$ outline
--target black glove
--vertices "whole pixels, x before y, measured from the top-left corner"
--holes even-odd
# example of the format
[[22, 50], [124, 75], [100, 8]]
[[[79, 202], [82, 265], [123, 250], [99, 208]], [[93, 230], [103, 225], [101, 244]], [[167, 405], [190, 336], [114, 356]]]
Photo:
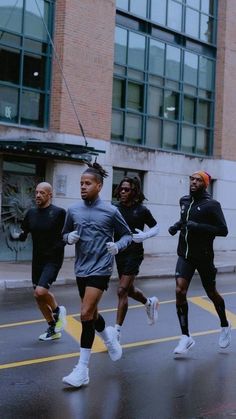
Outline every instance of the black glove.
[[177, 233], [178, 229], [175, 225], [171, 226], [170, 226], [168, 230], [169, 234], [171, 234], [173, 236]]
[[197, 223], [193, 221], [188, 221], [187, 224], [187, 228], [189, 231], [193, 231], [197, 230], [198, 226], [198, 223]]

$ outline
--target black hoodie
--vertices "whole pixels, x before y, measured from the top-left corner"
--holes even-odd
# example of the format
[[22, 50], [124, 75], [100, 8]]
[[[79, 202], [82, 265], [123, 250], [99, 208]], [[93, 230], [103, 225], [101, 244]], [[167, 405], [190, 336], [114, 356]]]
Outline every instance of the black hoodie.
[[214, 259], [213, 242], [216, 236], [227, 236], [228, 230], [224, 216], [219, 202], [211, 198], [208, 192], [204, 189], [200, 193], [183, 196], [180, 200], [180, 206], [181, 212], [180, 221], [174, 225], [180, 230], [177, 252], [179, 256], [182, 256], [188, 259]]

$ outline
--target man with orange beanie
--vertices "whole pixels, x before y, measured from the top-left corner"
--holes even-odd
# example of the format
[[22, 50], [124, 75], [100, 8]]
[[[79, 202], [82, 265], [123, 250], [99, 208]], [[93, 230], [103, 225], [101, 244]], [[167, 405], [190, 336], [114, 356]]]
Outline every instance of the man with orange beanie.
[[220, 320], [221, 326], [221, 331], [219, 339], [219, 347], [224, 348], [230, 345], [231, 339], [231, 326], [226, 317], [225, 304], [223, 299], [216, 289], [216, 283], [215, 279], [217, 270], [214, 265], [214, 259], [213, 242], [216, 236], [227, 236], [228, 232], [227, 225], [219, 202], [211, 198], [210, 194], [206, 190], [211, 180], [210, 176], [207, 172], [201, 171], [196, 171], [190, 177], [190, 194], [182, 197], [180, 200], [181, 213], [179, 221], [169, 228], [169, 234], [174, 235], [180, 230], [177, 252], [178, 256], [175, 275], [176, 279], [176, 305], [177, 313], [182, 333], [181, 338], [177, 346], [174, 350], [174, 354], [185, 354], [196, 343], [189, 334], [188, 321], [188, 311], [187, 292], [195, 270], [199, 273], [202, 283], [207, 295], [213, 303]]

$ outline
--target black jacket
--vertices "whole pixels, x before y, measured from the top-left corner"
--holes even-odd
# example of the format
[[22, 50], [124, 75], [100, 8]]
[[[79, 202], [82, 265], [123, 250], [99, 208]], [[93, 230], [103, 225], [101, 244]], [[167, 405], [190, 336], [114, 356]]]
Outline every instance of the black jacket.
[[177, 252], [179, 256], [182, 256], [189, 259], [191, 258], [198, 259], [208, 258], [213, 259], [214, 255], [213, 246], [213, 242], [216, 236], [227, 236], [228, 230], [224, 216], [219, 202], [211, 198], [211, 196], [204, 190], [201, 194], [196, 197], [190, 195], [184, 196], [180, 199], [180, 206], [181, 212], [180, 221], [175, 224], [176, 229], [180, 230], [178, 246]]

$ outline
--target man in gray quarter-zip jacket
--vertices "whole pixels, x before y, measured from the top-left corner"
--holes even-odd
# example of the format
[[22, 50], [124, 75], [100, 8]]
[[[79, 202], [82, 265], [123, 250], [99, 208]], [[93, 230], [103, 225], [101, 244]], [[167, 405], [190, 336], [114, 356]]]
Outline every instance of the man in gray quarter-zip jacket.
[[177, 346], [174, 350], [174, 354], [185, 354], [195, 343], [189, 333], [188, 322], [188, 311], [187, 292], [195, 270], [199, 273], [203, 286], [208, 296], [213, 303], [220, 320], [221, 326], [221, 331], [219, 339], [219, 347], [224, 348], [230, 345], [231, 339], [231, 326], [226, 317], [224, 300], [218, 292], [216, 288], [216, 283], [215, 279], [217, 270], [214, 265], [214, 258], [213, 243], [216, 236], [227, 236], [228, 231], [225, 219], [219, 202], [211, 198], [206, 189], [210, 182], [211, 177], [207, 172], [201, 171], [196, 171], [190, 178], [190, 194], [181, 198], [180, 203], [181, 214], [179, 221], [169, 228], [169, 234], [174, 235], [180, 230], [177, 253], [178, 257], [175, 274], [176, 280], [176, 303], [177, 313], [182, 333], [182, 336]]
[[[69, 244], [75, 244], [75, 274], [78, 288], [81, 300], [81, 316], [82, 332], [80, 342], [80, 358], [78, 363], [70, 374], [62, 379], [64, 383], [78, 388], [89, 383], [89, 362], [93, 343], [96, 330], [103, 340], [113, 361], [120, 359], [122, 355], [122, 349], [120, 344], [117, 339], [116, 331], [112, 326], [105, 327], [105, 320], [98, 312], [98, 304], [104, 292], [108, 287], [110, 277], [112, 273], [113, 263], [114, 256], [121, 250], [127, 247], [132, 241], [131, 231], [116, 207], [109, 203], [104, 202], [99, 198], [99, 193], [103, 185], [103, 178], [107, 176], [106, 171], [96, 162], [82, 173], [80, 185], [82, 201], [73, 205], [68, 209], [65, 222], [63, 229], [63, 238]], [[116, 242], [112, 241], [115, 233], [119, 238]]]

